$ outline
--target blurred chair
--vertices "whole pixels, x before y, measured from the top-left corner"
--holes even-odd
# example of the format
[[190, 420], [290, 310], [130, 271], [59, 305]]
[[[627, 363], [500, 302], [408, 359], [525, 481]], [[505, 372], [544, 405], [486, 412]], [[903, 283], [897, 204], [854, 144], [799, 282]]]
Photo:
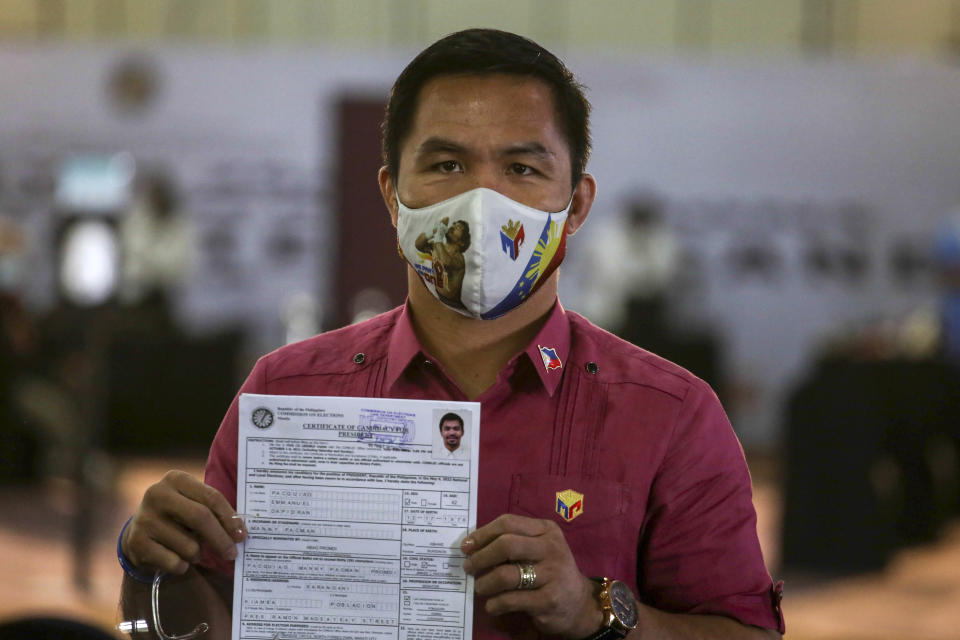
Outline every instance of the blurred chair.
[[957, 516], [960, 438], [957, 417], [960, 406], [960, 372], [945, 361], [894, 359], [862, 360], [846, 355], [825, 357], [810, 376], [799, 384], [788, 401], [786, 447], [787, 467], [782, 547], [783, 570], [798, 573], [842, 574], [880, 569], [893, 551], [903, 546], [932, 540], [948, 519]]

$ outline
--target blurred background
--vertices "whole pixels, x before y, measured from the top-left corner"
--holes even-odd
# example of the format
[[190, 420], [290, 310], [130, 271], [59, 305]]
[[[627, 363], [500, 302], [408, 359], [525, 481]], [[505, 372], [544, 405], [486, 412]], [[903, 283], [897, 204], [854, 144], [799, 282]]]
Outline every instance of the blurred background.
[[710, 382], [721, 397], [751, 461], [764, 555], [775, 579], [786, 579], [787, 637], [831, 639], [946, 639], [960, 636], [960, 160], [960, 0], [492, 0], [0, 0], [0, 621], [31, 615], [62, 615], [113, 628], [121, 573], [115, 558], [116, 535], [145, 489], [172, 466], [201, 474], [207, 447], [231, 398], [258, 354], [402, 304], [406, 278], [374, 179], [380, 163], [378, 126], [391, 81], [420, 49], [447, 33], [471, 26], [498, 27], [532, 37], [562, 57], [585, 85], [594, 107], [592, 170], [601, 188], [589, 225], [571, 241], [561, 280], [561, 301], [614, 332], [682, 364]]

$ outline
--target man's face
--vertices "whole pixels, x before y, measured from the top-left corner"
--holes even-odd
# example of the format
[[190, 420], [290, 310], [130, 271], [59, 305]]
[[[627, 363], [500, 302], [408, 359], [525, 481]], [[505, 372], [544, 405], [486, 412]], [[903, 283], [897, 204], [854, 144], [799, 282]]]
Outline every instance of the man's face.
[[554, 212], [564, 210], [570, 198], [571, 163], [569, 149], [556, 118], [553, 95], [549, 86], [539, 79], [504, 74], [439, 76], [429, 81], [421, 90], [412, 126], [402, 145], [398, 173], [398, 190], [401, 201], [412, 209], [428, 206], [478, 187], [486, 187], [536, 209]]
[[462, 246], [464, 237], [465, 222], [458, 220], [450, 226], [446, 234], [446, 240], [451, 243], [457, 244]]
[[445, 446], [448, 450], [453, 451], [459, 447], [463, 434], [463, 426], [456, 420], [447, 420], [442, 423], [440, 429], [442, 438]]

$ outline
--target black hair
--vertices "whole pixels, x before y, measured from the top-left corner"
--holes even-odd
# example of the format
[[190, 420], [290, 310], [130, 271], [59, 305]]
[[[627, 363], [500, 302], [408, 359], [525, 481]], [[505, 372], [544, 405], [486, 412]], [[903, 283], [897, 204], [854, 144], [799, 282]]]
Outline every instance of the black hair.
[[585, 170], [591, 147], [589, 124], [590, 105], [581, 86], [561, 60], [538, 44], [524, 37], [500, 30], [475, 28], [453, 33], [434, 43], [414, 58], [398, 77], [392, 88], [381, 127], [383, 162], [391, 176], [397, 177], [401, 146], [412, 125], [420, 91], [429, 80], [442, 75], [474, 74], [483, 75], [501, 73], [533, 77], [544, 81], [552, 89], [558, 122], [569, 146], [571, 161], [571, 180], [574, 187], [578, 184]]
[[464, 422], [462, 418], [457, 413], [449, 412], [444, 414], [439, 423], [438, 428], [442, 431], [443, 423], [449, 421], [454, 420], [459, 422], [462, 432], [464, 429]]

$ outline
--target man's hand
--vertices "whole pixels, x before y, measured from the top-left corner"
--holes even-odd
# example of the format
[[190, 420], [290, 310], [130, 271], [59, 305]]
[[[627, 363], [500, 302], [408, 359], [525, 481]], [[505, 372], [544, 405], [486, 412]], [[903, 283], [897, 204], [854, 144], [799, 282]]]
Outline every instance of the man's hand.
[[[464, 571], [476, 577], [475, 594], [488, 598], [485, 608], [492, 616], [518, 611], [526, 613], [541, 632], [573, 639], [584, 638], [601, 628], [602, 616], [595, 594], [597, 585], [580, 572], [560, 528], [552, 521], [505, 514], [470, 534], [464, 541], [461, 548], [468, 557], [464, 564]], [[516, 563], [534, 565], [536, 579], [531, 589], [518, 590], [520, 571]]]
[[187, 473], [180, 471], [168, 471], [160, 481], [147, 489], [141, 502], [121, 541], [123, 552], [136, 567], [181, 575], [200, 558], [201, 544], [206, 544], [228, 561], [236, 558], [236, 543], [244, 540], [245, 532], [233, 508], [221, 493]]

